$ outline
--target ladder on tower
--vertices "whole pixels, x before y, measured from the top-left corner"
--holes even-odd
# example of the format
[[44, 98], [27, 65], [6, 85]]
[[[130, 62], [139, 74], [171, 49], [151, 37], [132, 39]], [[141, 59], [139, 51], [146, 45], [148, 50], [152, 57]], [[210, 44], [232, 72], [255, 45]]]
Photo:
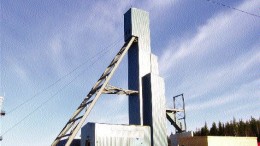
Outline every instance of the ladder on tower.
[[98, 80], [91, 89], [90, 91], [76, 110], [71, 117], [64, 127], [55, 139], [51, 145], [52, 146], [57, 146], [61, 140], [66, 139], [67, 139], [65, 146], [70, 146], [70, 145], [78, 132], [84, 123], [89, 114], [97, 101], [101, 94], [128, 94], [126, 95], [134, 94], [138, 94], [138, 91], [126, 90], [109, 85], [108, 84], [108, 83], [125, 55], [128, 51], [131, 46], [134, 42], [137, 42], [137, 37], [132, 36], [123, 46], [105, 70], [104, 72]]

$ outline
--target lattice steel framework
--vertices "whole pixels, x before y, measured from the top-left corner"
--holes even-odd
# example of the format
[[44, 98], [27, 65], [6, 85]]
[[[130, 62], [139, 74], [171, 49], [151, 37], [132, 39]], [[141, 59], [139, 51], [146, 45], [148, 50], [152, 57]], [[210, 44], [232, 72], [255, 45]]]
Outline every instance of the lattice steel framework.
[[170, 122], [175, 128], [176, 129], [176, 133], [179, 133], [186, 132], [187, 127], [186, 126], [186, 120], [185, 107], [185, 103], [184, 96], [185, 95], [181, 94], [173, 97], [173, 109], [167, 109], [166, 112], [166, 116], [167, 118]]
[[105, 70], [104, 72], [98, 80], [94, 85], [88, 94], [73, 114], [69, 120], [61, 131], [55, 139], [51, 145], [55, 146], [63, 139], [67, 139], [65, 146], [70, 146], [70, 145], [78, 132], [84, 123], [89, 114], [97, 101], [101, 95], [102, 94], [124, 94], [129, 95], [134, 94], [138, 94], [138, 91], [129, 90], [125, 90], [121, 88], [116, 87], [109, 85], [108, 84], [111, 78], [118, 67], [123, 58], [133, 43], [137, 43], [137, 37], [132, 36], [123, 46]]

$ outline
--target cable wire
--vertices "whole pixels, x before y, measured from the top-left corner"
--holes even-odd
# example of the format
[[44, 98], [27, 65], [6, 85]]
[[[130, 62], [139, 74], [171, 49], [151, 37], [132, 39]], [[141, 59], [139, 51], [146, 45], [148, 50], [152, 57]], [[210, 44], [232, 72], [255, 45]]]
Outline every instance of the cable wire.
[[[102, 50], [91, 57], [87, 60], [81, 64], [79, 65], [68, 73], [63, 76], [45, 88], [41, 90], [34, 95], [23, 102], [10, 110], [11, 111], [8, 111], [6, 115], [8, 116], [9, 115], [24, 105], [38, 96], [48, 90], [56, 84], [60, 82], [62, 80], [66, 78], [80, 68], [96, 57], [101, 53], [104, 51], [107, 52], [111, 51], [112, 48], [113, 50], [113, 46], [114, 46], [122, 39], [117, 39], [117, 40], [106, 47]], [[105, 51], [107, 48], [111, 48], [109, 50]]]
[[[15, 124], [9, 128], [4, 132], [3, 132], [2, 136], [3, 136], [16, 127], [21, 123], [28, 118], [37, 111], [50, 101], [54, 99], [55, 99], [55, 95], [57, 98], [56, 94], [57, 95], [61, 92], [67, 87], [80, 76], [88, 69], [92, 67], [93, 67], [94, 64], [102, 57], [107, 53], [112, 50], [110, 49], [106, 51], [100, 56], [89, 65], [88, 68], [85, 69], [81, 72], [69, 82], [66, 84], [56, 92], [53, 95], [43, 102], [31, 112], [28, 114], [23, 118]], [[114, 45], [116, 44], [115, 42]]]
[[260, 16], [256, 14], [245, 11], [231, 6], [225, 4], [217, 1], [211, 0], [206, 0], [207, 2], [211, 2], [211, 3], [225, 7], [231, 9], [244, 13], [252, 16], [260, 18]]

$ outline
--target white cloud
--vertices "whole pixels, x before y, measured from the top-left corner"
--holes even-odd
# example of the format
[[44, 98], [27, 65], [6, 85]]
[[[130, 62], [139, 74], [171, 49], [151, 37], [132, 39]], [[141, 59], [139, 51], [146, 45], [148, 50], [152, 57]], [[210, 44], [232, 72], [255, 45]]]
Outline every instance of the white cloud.
[[64, 50], [62, 40], [62, 36], [58, 34], [55, 35], [50, 38], [49, 42], [49, 46], [47, 50], [46, 51], [48, 57], [49, 55], [49, 64], [50, 64], [52, 68], [55, 72], [57, 76], [61, 76], [68, 72], [66, 69], [66, 67], [69, 65], [65, 65], [65, 59], [66, 59], [64, 55]]
[[18, 60], [14, 58], [8, 58], [7, 61], [7, 65], [8, 63], [10, 68], [9, 69], [13, 71], [17, 76], [18, 78], [25, 82], [29, 81], [28, 78], [29, 80], [28, 76], [28, 72], [22, 64], [20, 64]]
[[[230, 91], [214, 98], [209, 100], [195, 103], [191, 105], [187, 106], [187, 111], [206, 110], [204, 109], [213, 108], [224, 105], [228, 103], [236, 103], [241, 100], [249, 101], [248, 102], [249, 104], [244, 103], [246, 104], [243, 106], [249, 106], [252, 100], [255, 104], [256, 103], [260, 104], [260, 99], [257, 97], [260, 97], [260, 77], [258, 80], [254, 81], [251, 82], [244, 85], [241, 85], [241, 87], [233, 91]], [[240, 108], [241, 109], [245, 108], [240, 106], [239, 107], [238, 109], [232, 109], [229, 111], [225, 111], [231, 113], [237, 112]]]
[[148, 1], [144, 1], [144, 4], [143, 4], [147, 9], [151, 10], [155, 10], [155, 9], [159, 10], [159, 9], [161, 10], [163, 8], [169, 7], [173, 4], [177, 2], [176, 1], [168, 0], [159, 0], [161, 1], [155, 0], [152, 0]]
[[235, 61], [230, 63], [230, 64], [225, 65], [213, 70], [208, 73], [202, 75], [202, 76], [198, 75], [197, 78], [196, 78], [192, 80], [189, 78], [184, 81], [180, 88], [191, 85], [192, 87], [186, 91], [192, 95], [188, 98], [190, 99], [195, 98], [199, 98], [204, 96], [213, 90], [218, 90], [219, 88], [226, 87], [234, 83], [234, 82], [243, 80], [244, 76], [245, 75], [253, 68], [259, 65], [260, 63], [260, 52], [256, 50], [258, 49], [253, 49], [253, 51], [243, 55], [235, 60]]
[[54, 59], [55, 58], [59, 58], [59, 57], [62, 53], [62, 45], [60, 36], [57, 35], [53, 37], [50, 41], [50, 48]]
[[[91, 54], [94, 54], [110, 44], [111, 44], [111, 40], [122, 38], [123, 34], [123, 15], [130, 7], [130, 3], [133, 3], [133, 7], [135, 7], [134, 1], [127, 1], [129, 2], [121, 1], [98, 1], [93, 3], [84, 9], [82, 7], [77, 11], [73, 14], [69, 16], [69, 21], [63, 19], [62, 24], [58, 23], [55, 28], [52, 28], [52, 32], [48, 33], [50, 39], [46, 41], [49, 43], [50, 50], [48, 50], [46, 54], [49, 55], [51, 61], [52, 69], [59, 76], [69, 71], [65, 69], [71, 67], [72, 65], [76, 66], [86, 60], [86, 56], [91, 56]], [[159, 2], [155, 1], [154, 2], [146, 1], [140, 3], [140, 7], [148, 8], [147, 10], [157, 11], [161, 12], [162, 8], [170, 7], [173, 2], [169, 0]], [[65, 58], [64, 56], [68, 56], [74, 60], [67, 61], [70, 58]]]
[[69, 16], [69, 20], [63, 20], [62, 23], [58, 23], [47, 35], [49, 36], [47, 41], [48, 45], [47, 47], [46, 53], [49, 58], [51, 69], [59, 76], [63, 75], [75, 67], [81, 64], [98, 52], [108, 46], [113, 41], [123, 34], [123, 14], [126, 10], [127, 6], [127, 3], [120, 1], [113, 1], [109, 2], [103, 1], [98, 1], [93, 3], [83, 10], [82, 6], [78, 11]]
[[[117, 25], [115, 24], [121, 24], [123, 27], [123, 13], [127, 10], [127, 6], [128, 4], [123, 1], [112, 1], [108, 2], [104, 1], [98, 1], [94, 3], [93, 3], [87, 11], [84, 10], [84, 11], [77, 14], [73, 17], [74, 19], [71, 24], [72, 31], [77, 32], [75, 33], [90, 32], [94, 32], [98, 35], [95, 37], [100, 37], [110, 35], [117, 35], [120, 31]], [[88, 35], [91, 35], [88, 37], [93, 37], [93, 33]]]
[[[260, 95], [260, 78], [258, 77], [253, 81], [248, 81], [247, 76], [251, 76], [252, 72], [252, 69], [256, 69], [260, 64], [260, 54], [258, 46], [254, 46], [251, 51], [239, 57], [232, 62], [228, 64], [221, 66], [217, 69], [213, 70], [209, 73], [198, 75], [196, 77], [185, 79], [181, 85], [177, 88], [183, 89], [187, 89], [185, 91], [187, 99], [186, 99], [189, 103], [187, 107], [187, 111], [202, 111], [206, 109], [213, 109], [211, 108], [222, 106], [228, 103], [231, 105], [246, 98], [250, 102], [244, 103], [249, 105], [252, 101], [260, 103], [259, 99]], [[215, 95], [217, 91], [220, 94]], [[247, 81], [243, 81], [244, 78]], [[238, 110], [237, 108], [234, 112]]]
[[[214, 58], [218, 61], [213, 64], [208, 65], [207, 62], [213, 59], [206, 55], [213, 55], [217, 53], [225, 55], [232, 49], [232, 51], [242, 51], [231, 48], [234, 47], [242, 48], [245, 41], [247, 41], [247, 37], [251, 37], [252, 33], [256, 33], [257, 28], [260, 26], [256, 24], [256, 18], [243, 14], [241, 14], [235, 11], [227, 10], [226, 12], [222, 12], [209, 19], [206, 24], [198, 28], [196, 34], [184, 39], [177, 45], [175, 39], [170, 40], [168, 45], [160, 58], [159, 62], [163, 75], [167, 77], [168, 84], [174, 84], [174, 92], [184, 92], [186, 99], [188, 103], [187, 110], [195, 110], [200, 111], [224, 105], [228, 103], [233, 103], [240, 100], [245, 97], [249, 96], [254, 97], [260, 96], [259, 93], [251, 89], [256, 89], [257, 84], [251, 82], [252, 78], [255, 78], [255, 70], [260, 64], [260, 60], [259, 43], [253, 44], [253, 46], [245, 46], [248, 48], [243, 48], [244, 52], [235, 54], [227, 61], [223, 63], [222, 58]], [[246, 1], [237, 8], [243, 9], [243, 10], [256, 11], [259, 1]], [[172, 83], [173, 78], [182, 78], [180, 84]], [[178, 74], [179, 70], [184, 71]], [[245, 89], [243, 85], [247, 85]], [[222, 63], [218, 63], [219, 60]], [[257, 77], [258, 85], [259, 81]]]
[[[236, 40], [239, 40], [239, 38], [243, 38], [248, 33], [255, 30], [248, 24], [252, 24], [256, 23], [254, 18], [248, 16], [244, 14], [237, 15], [238, 12], [229, 10], [228, 12], [221, 13], [214, 17], [208, 20], [206, 24], [198, 28], [197, 33], [194, 37], [184, 39], [183, 41], [179, 43], [179, 47], [176, 49], [171, 46], [176, 46], [174, 38], [171, 40], [159, 60], [161, 68], [162, 73], [166, 76], [171, 71], [178, 65], [185, 60], [189, 59], [194, 56], [209, 52], [210, 51], [214, 51], [214, 49], [221, 49], [225, 54], [224, 49], [227, 48], [230, 42], [237, 43]], [[258, 9], [257, 5], [259, 5], [259, 1], [246, 1], [238, 7], [244, 10], [249, 10], [253, 11]], [[246, 19], [242, 21], [241, 19]]]

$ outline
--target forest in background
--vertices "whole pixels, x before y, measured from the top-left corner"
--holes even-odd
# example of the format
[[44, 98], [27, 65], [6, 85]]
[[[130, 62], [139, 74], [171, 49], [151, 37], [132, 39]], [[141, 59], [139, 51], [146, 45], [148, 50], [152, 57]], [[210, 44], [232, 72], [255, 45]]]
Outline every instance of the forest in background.
[[257, 137], [257, 141], [260, 142], [260, 116], [259, 119], [258, 119], [251, 117], [251, 119], [244, 121], [240, 119], [240, 120], [237, 121], [234, 117], [232, 121], [224, 123], [219, 121], [218, 123], [213, 122], [210, 128], [207, 124], [205, 121], [205, 125], [201, 128], [197, 128], [195, 132], [194, 131], [194, 136], [242, 136], [253, 137]]

